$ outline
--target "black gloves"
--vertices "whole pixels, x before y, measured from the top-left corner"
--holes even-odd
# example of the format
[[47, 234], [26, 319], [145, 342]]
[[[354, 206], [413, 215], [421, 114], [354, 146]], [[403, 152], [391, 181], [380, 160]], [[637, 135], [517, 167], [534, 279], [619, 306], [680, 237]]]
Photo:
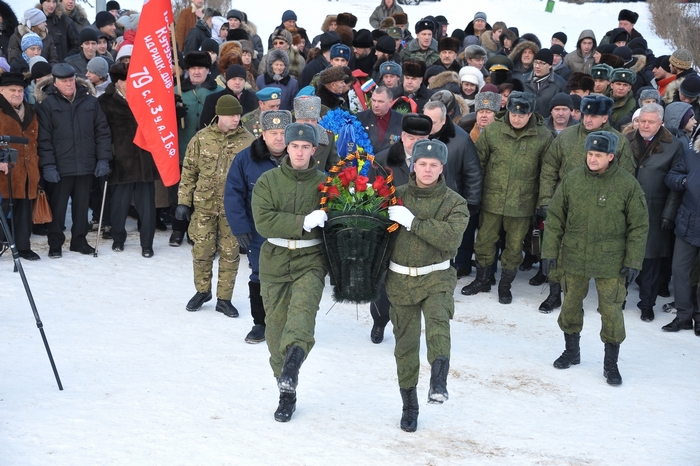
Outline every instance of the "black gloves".
[[240, 247], [241, 247], [247, 250], [249, 247], [252, 241], [252, 234], [250, 233], [246, 233], [241, 235], [236, 236], [237, 241]]
[[175, 211], [175, 218], [178, 220], [184, 220], [191, 221], [192, 208], [189, 207], [181, 204], [182, 205], [178, 205]]

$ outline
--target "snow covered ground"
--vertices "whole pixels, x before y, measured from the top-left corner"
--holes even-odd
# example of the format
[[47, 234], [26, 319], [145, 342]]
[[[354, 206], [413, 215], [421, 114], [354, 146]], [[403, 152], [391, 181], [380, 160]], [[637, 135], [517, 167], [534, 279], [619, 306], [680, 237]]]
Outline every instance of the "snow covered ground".
[[[317, 318], [316, 345], [301, 370], [297, 410], [290, 424], [273, 421], [278, 396], [265, 345], [248, 345], [242, 340], [252, 325], [247, 300], [248, 265], [243, 259], [233, 298], [242, 316], [232, 320], [214, 311], [212, 301], [196, 314], [183, 310], [193, 292], [190, 246], [167, 247], [169, 232], [156, 234], [154, 258], [142, 259], [136, 233], [130, 233], [123, 253], [112, 252], [110, 241], [102, 242], [98, 259], [66, 251], [62, 260], [48, 260], [45, 238], [32, 238], [41, 262], [23, 262], [64, 387], [58, 390], [20, 280], [7, 254], [0, 259], [0, 465], [245, 464], [325, 465], [330, 464], [522, 465], [699, 465], [697, 433], [700, 428], [698, 384], [700, 341], [690, 330], [668, 335], [659, 329], [674, 317], [660, 310], [669, 299], [659, 298], [655, 322], [643, 323], [636, 308], [637, 290], [633, 288], [625, 314], [628, 336], [620, 351], [621, 387], [608, 387], [602, 375], [603, 348], [594, 287], [585, 303], [586, 321], [581, 341], [582, 364], [560, 372], [550, 365], [563, 349], [563, 338], [556, 323], [558, 312], [545, 316], [536, 311], [547, 290], [526, 284], [535, 271], [521, 272], [515, 280], [513, 305], [499, 305], [495, 291], [467, 298], [458, 293], [474, 276], [460, 280], [457, 289], [448, 403], [427, 405], [429, 367], [423, 356], [419, 388], [420, 411], [418, 431], [412, 435], [399, 430], [401, 403], [396, 380], [391, 325], [382, 344], [371, 344], [368, 306], [334, 305], [328, 287]], [[462, 0], [445, 0], [405, 8], [412, 22], [426, 14], [445, 14], [454, 26], [464, 27], [478, 8], [488, 13], [490, 21], [500, 20], [538, 34], [545, 42], [557, 29], [569, 33], [571, 51], [580, 29], [592, 27], [599, 38], [616, 24], [617, 10], [628, 7], [641, 13], [637, 27], [658, 55], [669, 51], [650, 31], [646, 4], [556, 4], [554, 15], [544, 12], [545, 2], [537, 0], [492, 0], [482, 5]], [[312, 37], [326, 14], [349, 10], [361, 18], [358, 27], [363, 27], [378, 0], [339, 1], [307, 0], [292, 6]], [[278, 23], [285, 5], [278, 1], [261, 0], [248, 4], [233, 2], [256, 22], [264, 39]]]

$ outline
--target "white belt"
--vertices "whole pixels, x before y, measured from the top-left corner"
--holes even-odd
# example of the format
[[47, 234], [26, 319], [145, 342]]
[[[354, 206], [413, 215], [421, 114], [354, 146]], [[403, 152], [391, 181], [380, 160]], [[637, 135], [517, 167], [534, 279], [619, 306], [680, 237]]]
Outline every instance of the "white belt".
[[410, 267], [402, 266], [390, 261], [389, 265], [389, 269], [397, 273], [404, 275], [415, 276], [419, 276], [428, 274], [434, 271], [447, 270], [450, 266], [450, 260], [446, 260], [446, 261], [436, 264], [420, 267]]
[[302, 240], [292, 240], [280, 238], [268, 238], [267, 241], [274, 245], [286, 248], [292, 250], [298, 249], [305, 248], [317, 245], [322, 243], [322, 239]]

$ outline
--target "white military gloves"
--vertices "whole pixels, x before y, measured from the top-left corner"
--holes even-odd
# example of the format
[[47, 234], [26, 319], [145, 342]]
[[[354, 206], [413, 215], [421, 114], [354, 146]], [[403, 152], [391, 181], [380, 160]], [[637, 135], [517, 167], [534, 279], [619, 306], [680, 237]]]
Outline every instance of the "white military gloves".
[[323, 227], [328, 217], [325, 211], [321, 210], [314, 210], [309, 214], [305, 217], [303, 227], [304, 231], [310, 232], [313, 228], [318, 227]]
[[390, 221], [391, 220], [405, 227], [407, 231], [411, 231], [411, 225], [415, 217], [407, 207], [403, 206], [395, 205], [388, 208]]

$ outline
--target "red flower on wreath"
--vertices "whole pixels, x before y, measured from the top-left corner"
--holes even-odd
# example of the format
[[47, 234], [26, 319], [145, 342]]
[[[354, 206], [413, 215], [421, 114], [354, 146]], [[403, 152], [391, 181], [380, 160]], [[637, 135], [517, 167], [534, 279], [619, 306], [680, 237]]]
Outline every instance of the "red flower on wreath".
[[340, 192], [336, 186], [335, 185], [331, 185], [328, 189], [327, 194], [330, 200], [331, 199], [332, 199], [340, 196]]
[[367, 186], [369, 181], [368, 177], [364, 176], [358, 176], [355, 181], [355, 186], [357, 191], [359, 192], [363, 192], [367, 190]]
[[349, 183], [353, 181], [357, 178], [357, 168], [352, 166], [346, 168], [338, 174], [338, 177], [344, 187], [348, 187]]
[[380, 176], [376, 176], [372, 186], [377, 193], [382, 187], [386, 186], [386, 181], [384, 177]]

